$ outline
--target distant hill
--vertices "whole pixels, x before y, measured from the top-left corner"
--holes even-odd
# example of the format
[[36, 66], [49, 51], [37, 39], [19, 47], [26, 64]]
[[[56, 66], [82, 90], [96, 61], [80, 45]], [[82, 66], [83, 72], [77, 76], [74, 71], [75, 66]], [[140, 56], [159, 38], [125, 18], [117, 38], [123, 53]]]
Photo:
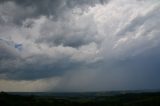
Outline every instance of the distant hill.
[[[48, 94], [50, 93], [12, 93], [14, 94], [2, 92], [0, 94], [0, 106], [160, 106], [160, 92], [142, 93], [127, 93], [125, 92], [124, 94], [120, 93], [115, 95], [109, 96], [111, 95], [105, 96], [107, 93], [104, 92], [104, 95], [102, 92], [90, 93], [51, 93], [51, 95]], [[37, 95], [34, 95], [35, 94]]]

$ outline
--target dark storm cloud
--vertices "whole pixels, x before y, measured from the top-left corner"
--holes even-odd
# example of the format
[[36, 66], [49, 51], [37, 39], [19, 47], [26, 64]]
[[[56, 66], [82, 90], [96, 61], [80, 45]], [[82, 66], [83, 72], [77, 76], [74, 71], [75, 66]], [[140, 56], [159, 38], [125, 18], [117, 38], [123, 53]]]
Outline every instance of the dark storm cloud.
[[47, 43], [51, 46], [54, 46], [52, 45], [56, 46], [61, 45], [71, 47], [77, 48], [84, 45], [88, 44], [93, 41], [89, 39], [89, 40], [86, 39], [81, 35], [78, 36], [77, 34], [77, 37], [71, 36], [73, 37], [66, 38], [63, 36], [59, 35], [57, 36], [47, 38], [43, 39], [45, 38], [41, 38], [36, 41], [38, 43], [42, 43], [43, 42]]
[[9, 42], [2, 39], [0, 39], [0, 48], [1, 52], [0, 56], [0, 60], [11, 59], [13, 59], [17, 57], [16, 52], [15, 50], [14, 52], [14, 47], [10, 46], [10, 44], [11, 46], [13, 42]]
[[[140, 55], [126, 58], [123, 60], [116, 59], [118, 60], [105, 61], [95, 64], [86, 71], [87, 72], [82, 73], [78, 73], [78, 75], [75, 74], [73, 75], [77, 77], [81, 75], [84, 80], [77, 80], [79, 79], [72, 76], [69, 76], [69, 78], [64, 78], [64, 81], [60, 82], [58, 86], [54, 90], [61, 91], [90, 91], [90, 90], [94, 91], [98, 91], [113, 90], [133, 90], [142, 89], [140, 90], [149, 89], [156, 89], [160, 87], [159, 83], [160, 79], [159, 80], [160, 69], [159, 65], [160, 65], [159, 46], [158, 46], [151, 49]], [[98, 73], [97, 71], [89, 70], [90, 68], [93, 69], [98, 70]], [[85, 86], [83, 87], [81, 89], [81, 86]], [[151, 51], [155, 51], [154, 53]], [[65, 83], [68, 82], [70, 83]]]
[[[80, 0], [82, 1], [76, 0], [33, 0], [35, 1], [29, 0], [23, 0], [25, 1], [17, 0], [2, 0], [0, 1], [2, 6], [0, 13], [1, 12], [2, 17], [0, 17], [1, 24], [9, 24], [13, 23], [17, 25], [23, 25], [23, 26], [31, 29], [34, 23], [35, 22], [29, 21], [25, 24], [24, 23], [26, 19], [35, 18], [37, 18], [41, 16], [47, 16], [45, 17], [52, 16], [52, 19], [55, 19], [55, 21], [59, 20], [61, 21], [65, 20], [67, 21], [66, 17], [62, 18], [64, 16], [63, 15], [67, 13], [67, 11], [71, 10], [73, 8], [77, 7], [85, 10], [86, 9], [90, 6], [94, 6], [96, 4], [104, 4], [108, 2], [110, 0]], [[38, 43], [40, 43], [45, 42], [51, 45], [61, 45], [73, 47], [80, 47], [80, 46], [88, 44], [93, 41], [94, 42], [98, 43], [98, 41], [90, 36], [96, 34], [96, 26], [94, 23], [90, 22], [89, 24], [79, 31], [75, 31], [73, 30], [75, 29], [69, 27], [73, 27], [75, 26], [68, 26], [66, 22], [63, 26], [64, 33], [60, 34], [52, 34], [50, 35], [45, 33], [49, 33], [45, 31], [52, 31], [54, 26], [53, 27], [54, 23], [52, 23], [53, 25], [45, 25], [43, 26], [47, 28], [42, 29], [41, 34], [42, 32], [42, 37], [41, 37], [35, 41]], [[73, 31], [76, 33], [72, 33], [69, 37], [66, 35], [69, 32]], [[61, 18], [63, 19], [61, 20], [58, 18]], [[87, 33], [87, 37], [85, 37], [86, 35]], [[63, 24], [63, 23], [64, 22], [60, 23]], [[4, 9], [3, 7], [4, 5]]]
[[[9, 9], [8, 15], [12, 18], [12, 17], [14, 18], [13, 21], [15, 23], [21, 25], [24, 20], [28, 18], [33, 18], [38, 17], [42, 15], [49, 16], [53, 16], [54, 19], [57, 19], [65, 14], [65, 12], [75, 7], [77, 7], [85, 9], [85, 7], [92, 6], [93, 6], [98, 3], [103, 4], [108, 2], [108, 0], [80, 0], [82, 1], [76, 0], [22, 0], [2, 0], [0, 1], [1, 5], [4, 5], [6, 3], [11, 4], [11, 7], [16, 5], [20, 6], [19, 10], [18, 11], [14, 11], [14, 9], [10, 11]], [[14, 12], [16, 14], [20, 14], [15, 17], [12, 15], [10, 14], [13, 14], [9, 12]], [[2, 21], [3, 22], [1, 19], [0, 22]], [[10, 8], [9, 6], [8, 8]]]
[[[94, 20], [89, 21], [89, 20], [81, 25], [80, 25], [81, 23], [80, 22], [80, 21], [75, 22], [72, 19], [68, 21], [67, 22], [63, 20], [62, 21], [64, 22], [59, 21], [58, 23], [55, 23], [51, 21], [47, 21], [47, 22], [43, 24], [43, 26], [40, 31], [41, 35], [36, 41], [36, 43], [46, 43], [50, 45], [50, 46], [54, 46], [63, 45], [63, 46], [77, 48], [83, 46], [83, 45], [87, 45], [92, 42], [99, 43], [99, 42], [95, 37], [97, 33], [96, 27], [97, 27], [95, 23], [91, 22]], [[82, 28], [76, 29], [76, 27], [80, 27], [79, 26], [83, 26]], [[74, 23], [70, 23], [73, 21]], [[77, 23], [80, 23], [79, 25]], [[57, 30], [59, 31], [56, 31]]]
[[37, 56], [33, 56], [33, 58], [30, 58], [34, 61], [33, 62], [23, 61], [23, 62], [22, 66], [14, 69], [13, 67], [13, 72], [7, 74], [7, 78], [17, 80], [34, 80], [44, 78], [48, 78], [56, 76], [61, 76], [65, 74], [67, 72], [75, 69], [81, 65], [81, 63], [74, 63], [70, 61], [69, 60], [66, 56], [66, 59], [65, 57], [61, 59], [55, 61], [48, 57], [46, 57], [42, 55], [39, 56], [35, 55]]
[[[158, 75], [160, 74], [160, 69], [159, 65], [160, 61], [160, 57], [159, 55], [160, 51], [157, 49], [160, 47], [159, 45], [155, 47], [154, 47], [151, 49], [147, 50], [143, 53], [137, 56], [135, 56], [127, 58], [124, 60], [119, 61], [116, 66], [117, 69], [114, 70], [118, 70], [115, 72], [121, 74], [121, 75], [126, 77], [125, 80], [127, 80], [125, 86], [128, 86], [128, 89], [134, 89], [134, 88], [138, 89], [142, 89], [146, 88], [150, 89], [159, 88], [160, 86], [158, 83], [160, 79], [159, 79]], [[137, 85], [137, 88], [133, 86]]]
[[140, 2], [137, 0], [133, 1], [123, 0], [103, 0], [0, 0], [0, 85], [5, 80], [18, 83], [22, 81], [24, 83], [22, 80], [31, 82], [40, 81], [39, 84], [41, 84], [41, 81], [46, 83], [50, 79], [57, 77], [60, 79], [56, 86], [50, 81], [45, 86], [49, 89], [59, 90], [63, 91], [68, 90], [82, 91], [89, 90], [124, 89], [153, 88], [157, 88], [159, 87], [158, 83], [160, 80], [158, 76], [160, 67], [159, 68], [160, 59], [159, 52], [160, 42], [159, 20], [160, 16], [159, 14], [160, 2], [156, 1], [144, 0]]
[[[55, 58], [48, 57], [47, 55], [33, 55], [29, 57], [23, 58], [21, 58], [19, 48], [15, 47], [16, 44], [13, 42], [0, 39], [0, 48], [1, 52], [0, 57], [0, 74], [5, 74], [5, 79], [24, 80], [34, 80], [38, 79], [51, 77], [56, 76], [61, 76], [66, 73], [65, 72], [77, 69], [77, 67], [81, 67], [83, 63], [79, 62], [75, 62], [71, 60], [69, 56], [65, 56], [62, 54], [60, 54]], [[23, 46], [21, 45], [20, 45], [21, 47]]]
[[[63, 52], [62, 54], [57, 56], [57, 58], [53, 58], [49, 56], [46, 54], [38, 55], [40, 54], [33, 55], [35, 54], [28, 55], [30, 56], [23, 57], [22, 53], [25, 46], [23, 47], [23, 44], [15, 41], [9, 40], [7, 41], [3, 40], [4, 37], [9, 36], [17, 36], [16, 34], [10, 33], [6, 35], [2, 33], [1, 34], [1, 42], [0, 67], [1, 65], [0, 73], [5, 75], [5, 78], [9, 79], [24, 80], [33, 80], [42, 78], [46, 78], [56, 76], [60, 76], [64, 74], [68, 71], [76, 69], [82, 66], [82, 62], [77, 62], [74, 60], [70, 59], [71, 56], [63, 55]], [[85, 6], [93, 6], [98, 3], [103, 4], [106, 2], [102, 0], [91, 1], [85, 0], [81, 1], [75, 0], [34, 0], [35, 1], [29, 0], [23, 0], [25, 1], [17, 0], [1, 0], [0, 2], [1, 25], [8, 26], [6, 30], [14, 28], [13, 31], [18, 31], [19, 34], [19, 29], [17, 30], [16, 28], [21, 27], [22, 24], [25, 28], [32, 28], [35, 23], [35, 22], [30, 21], [25, 24], [24, 23], [26, 20], [31, 19], [36, 19], [42, 16], [44, 16], [48, 18], [50, 15], [54, 17], [54, 22], [56, 22], [66, 12], [75, 7], [82, 8], [86, 9]], [[69, 36], [71, 37], [67, 37], [66, 33], [71, 33], [72, 29], [66, 27], [61, 26], [65, 29], [60, 29], [60, 31], [62, 30], [66, 30], [61, 34], [53, 35], [49, 35], [48, 32], [56, 33], [51, 31], [53, 30], [51, 27], [55, 27], [51, 19], [51, 25], [48, 23], [42, 28], [40, 30], [41, 37], [34, 42], [38, 45], [42, 43], [47, 43], [45, 44], [50, 45], [58, 48], [59, 45], [76, 48], [81, 46], [90, 44], [91, 42], [95, 42], [89, 36], [93, 33], [92, 32], [90, 33], [87, 27], [87, 25], [85, 28], [81, 29], [81, 33], [74, 33]], [[88, 38], [85, 37], [87, 32], [89, 34]], [[37, 46], [35, 47], [38, 48], [41, 52], [41, 49]], [[23, 32], [21, 36], [25, 36]], [[5, 32], [4, 27], [2, 32]], [[18, 38], [14, 37], [12, 38], [16, 39]], [[63, 25], [63, 21], [62, 19], [62, 23]], [[33, 36], [35, 36], [34, 33]], [[16, 25], [21, 25], [19, 26]], [[19, 44], [20, 46], [17, 45]], [[33, 51], [32, 49], [31, 52]]]

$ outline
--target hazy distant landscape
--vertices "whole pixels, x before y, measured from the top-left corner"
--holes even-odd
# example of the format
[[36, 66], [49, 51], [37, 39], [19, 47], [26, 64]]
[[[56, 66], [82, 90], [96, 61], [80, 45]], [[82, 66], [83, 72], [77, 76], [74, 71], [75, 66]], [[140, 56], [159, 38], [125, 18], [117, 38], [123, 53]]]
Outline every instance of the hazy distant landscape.
[[1, 106], [160, 106], [160, 92], [141, 93], [135, 92], [136, 93], [112, 92], [101, 92], [83, 93], [42, 93], [21, 93], [9, 93], [1, 92], [0, 95], [0, 102]]

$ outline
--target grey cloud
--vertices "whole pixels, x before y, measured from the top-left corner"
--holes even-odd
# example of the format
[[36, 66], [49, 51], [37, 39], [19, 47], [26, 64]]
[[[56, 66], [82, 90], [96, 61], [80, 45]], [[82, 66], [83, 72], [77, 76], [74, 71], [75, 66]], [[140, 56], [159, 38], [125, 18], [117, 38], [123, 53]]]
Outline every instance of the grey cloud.
[[[58, 60], [54, 61], [54, 59], [41, 55], [40, 56], [36, 55], [31, 58], [29, 58], [23, 61], [22, 62], [21, 66], [15, 69], [13, 69], [14, 71], [14, 73], [9, 73], [7, 74], [7, 78], [17, 80], [34, 80], [43, 78], [47, 78], [55, 76], [62, 76], [66, 72], [74, 69], [75, 66], [76, 68], [76, 63], [73, 63], [69, 61], [70, 60], [66, 58], [68, 57]], [[16, 63], [19, 64], [21, 63]]]
[[34, 80], [44, 78], [48, 78], [56, 76], [61, 76], [65, 74], [67, 72], [72, 70], [76, 70], [77, 68], [82, 66], [82, 63], [74, 62], [67, 57], [63, 57], [62, 59], [52, 58], [48, 57], [44, 55], [37, 55], [30, 57], [29, 57], [25, 59], [19, 58], [20, 57], [13, 58], [12, 54], [5, 54], [9, 57], [4, 57], [4, 55], [0, 55], [3, 56], [0, 61], [1, 65], [0, 64], [1, 68], [0, 73], [5, 75], [6, 76], [5, 79], [22, 80]]
[[15, 43], [11, 41], [7, 41], [2, 39], [0, 39], [0, 52], [1, 50], [0, 59], [0, 74], [4, 74], [6, 79], [23, 80], [33, 80], [41, 78], [51, 77], [56, 76], [60, 76], [64, 74], [66, 72], [74, 69], [75, 68], [80, 67], [82, 63], [79, 63], [71, 60], [70, 57], [62, 54], [60, 54], [56, 57], [58, 58], [53, 58], [46, 55], [32, 55], [28, 57], [22, 59], [19, 49], [14, 46], [16, 45]]
[[[115, 89], [132, 89], [155, 88], [159, 87], [158, 83], [160, 80], [158, 77], [159, 73], [159, 65], [160, 61], [159, 56], [159, 39], [160, 41], [159, 33], [160, 33], [158, 24], [160, 15], [158, 14], [160, 5], [154, 2], [149, 1], [142, 1], [143, 5], [139, 5], [139, 1], [117, 0], [107, 1], [109, 0], [33, 0], [1, 0], [0, 3], [0, 74], [0, 80], [6, 79], [7, 80], [15, 80], [16, 82], [24, 80], [27, 81], [33, 81], [50, 78], [58, 77], [61, 79], [55, 87], [49, 86], [51, 90], [72, 91], [98, 90]], [[145, 7], [151, 7], [149, 9]], [[119, 36], [121, 35], [127, 35], [125, 36]]]
[[[155, 29], [156, 28], [159, 26], [156, 26], [158, 24], [153, 23], [153, 20], [159, 23], [159, 21], [157, 20], [160, 16], [158, 13], [160, 12], [160, 6], [159, 5], [155, 7], [151, 10], [145, 14], [137, 17], [132, 20], [131, 21], [128, 25], [123, 28], [125, 29], [122, 29], [119, 33], [118, 31], [117, 36], [122, 36], [126, 34], [128, 32], [133, 32], [139, 28], [147, 23], [148, 23], [152, 23], [152, 24], [151, 24], [151, 26], [147, 26], [151, 29], [148, 29], [148, 31], [146, 31], [146, 34], [144, 32], [143, 36], [144, 36], [153, 30], [154, 28], [153, 28], [155, 26]], [[152, 21], [152, 22], [151, 22], [149, 21]], [[151, 27], [152, 26], [154, 26], [153, 27]]]
[[[98, 3], [103, 4], [108, 2], [108, 0], [85, 0], [81, 1], [77, 0], [39, 0], [22, 0], [24, 1], [18, 0], [1, 0], [1, 5], [0, 7], [2, 7], [1, 10], [1, 17], [2, 19], [0, 21], [2, 22], [4, 21], [3, 17], [7, 17], [9, 21], [10, 20], [13, 20], [9, 22], [13, 22], [17, 24], [21, 25], [24, 20], [28, 18], [36, 18], [42, 15], [49, 16], [53, 16], [55, 20], [63, 16], [63, 14], [64, 14], [71, 9], [77, 6], [80, 8], [82, 8], [82, 5], [88, 5], [93, 6]], [[7, 8], [3, 10], [3, 6], [4, 6], [6, 7]]]
[[0, 48], [1, 52], [0, 56], [0, 60], [7, 59], [13, 59], [17, 57], [17, 55], [16, 50], [13, 49], [15, 49], [13, 45], [13, 42], [2, 40], [4, 39], [0, 39]]
[[33, 13], [34, 15], [35, 9], [34, 7], [24, 7], [18, 6], [15, 2], [7, 1], [9, 2], [4, 2], [0, 4], [0, 16], [1, 14], [0, 20], [1, 24], [16, 24], [18, 25], [22, 23], [22, 20], [23, 22], [26, 18], [31, 17], [32, 17]]
[[[4, 76], [6, 77], [1, 77], [0, 79], [4, 79], [23, 80], [35, 80], [44, 78], [48, 78], [56, 76], [62, 76], [67, 72], [75, 70], [73, 71], [76, 71], [78, 67], [79, 68], [83, 66], [84, 68], [85, 64], [85, 63], [80, 61], [76, 61], [70, 57], [72, 56], [70, 55], [65, 54], [68, 52], [66, 51], [65, 51], [66, 53], [60, 52], [58, 53], [56, 57], [49, 56], [46, 54], [32, 54], [29, 56], [25, 57], [21, 54], [21, 50], [18, 50], [20, 49], [14, 46], [16, 45], [15, 43], [11, 41], [7, 41], [3, 39], [0, 39], [0, 52], [1, 50], [0, 59], [0, 74], [6, 75]], [[23, 50], [23, 45], [22, 48]]]
[[[160, 87], [159, 82], [159, 77], [160, 71], [159, 73], [160, 66], [159, 68], [160, 59], [159, 55], [160, 51], [158, 50], [159, 46], [158, 46], [151, 49], [140, 55], [127, 58], [123, 60], [115, 59], [117, 60], [104, 61], [97, 64], [95, 64], [87, 69], [86, 68], [81, 71], [80, 72], [75, 74], [76, 73], [71, 74], [71, 76], [64, 77], [64, 79], [54, 88], [50, 90], [53, 91], [51, 90], [59, 91], [96, 91], [115, 90], [133, 90], [142, 89], [140, 90], [149, 89], [153, 89], [158, 88]], [[90, 69], [94, 69], [95, 70], [90, 70]], [[155, 51], [154, 53], [151, 51]], [[80, 78], [79, 80], [79, 76], [81, 76]]]
[[[10, 74], [14, 71], [12, 69], [16, 67], [16, 62], [19, 57], [18, 51], [16, 50], [14, 46], [14, 42], [8, 41], [1, 39], [0, 40], [0, 74]], [[3, 76], [2, 79], [4, 78]], [[6, 79], [6, 76], [5, 77]]]
[[[51, 46], [56, 46], [61, 45], [76, 48], [86, 45], [93, 42], [98, 43], [99, 43], [99, 39], [98, 41], [95, 37], [97, 34], [97, 27], [95, 22], [94, 24], [94, 21], [90, 15], [89, 17], [85, 19], [89, 19], [90, 17], [90, 21], [85, 22], [81, 25], [76, 23], [82, 22], [80, 21], [74, 21], [74, 19], [68, 20], [70, 21], [61, 20], [58, 22], [53, 21], [49, 20], [45, 23], [44, 22], [42, 29], [41, 27], [40, 36], [36, 41], [36, 43], [46, 43], [50, 45]], [[81, 27], [79, 29], [79, 26], [83, 26]], [[65, 19], [67, 20], [69, 18]], [[82, 20], [85, 21], [87, 20]]]

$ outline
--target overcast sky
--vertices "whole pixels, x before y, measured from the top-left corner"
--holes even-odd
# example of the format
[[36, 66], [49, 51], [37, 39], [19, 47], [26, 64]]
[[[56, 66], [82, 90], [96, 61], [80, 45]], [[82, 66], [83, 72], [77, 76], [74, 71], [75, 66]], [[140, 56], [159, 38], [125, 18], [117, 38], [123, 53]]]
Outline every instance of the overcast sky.
[[154, 89], [160, 89], [160, 11], [160, 0], [0, 0], [0, 91], [54, 91], [52, 92], [61, 91], [95, 91], [118, 90], [131, 90]]

